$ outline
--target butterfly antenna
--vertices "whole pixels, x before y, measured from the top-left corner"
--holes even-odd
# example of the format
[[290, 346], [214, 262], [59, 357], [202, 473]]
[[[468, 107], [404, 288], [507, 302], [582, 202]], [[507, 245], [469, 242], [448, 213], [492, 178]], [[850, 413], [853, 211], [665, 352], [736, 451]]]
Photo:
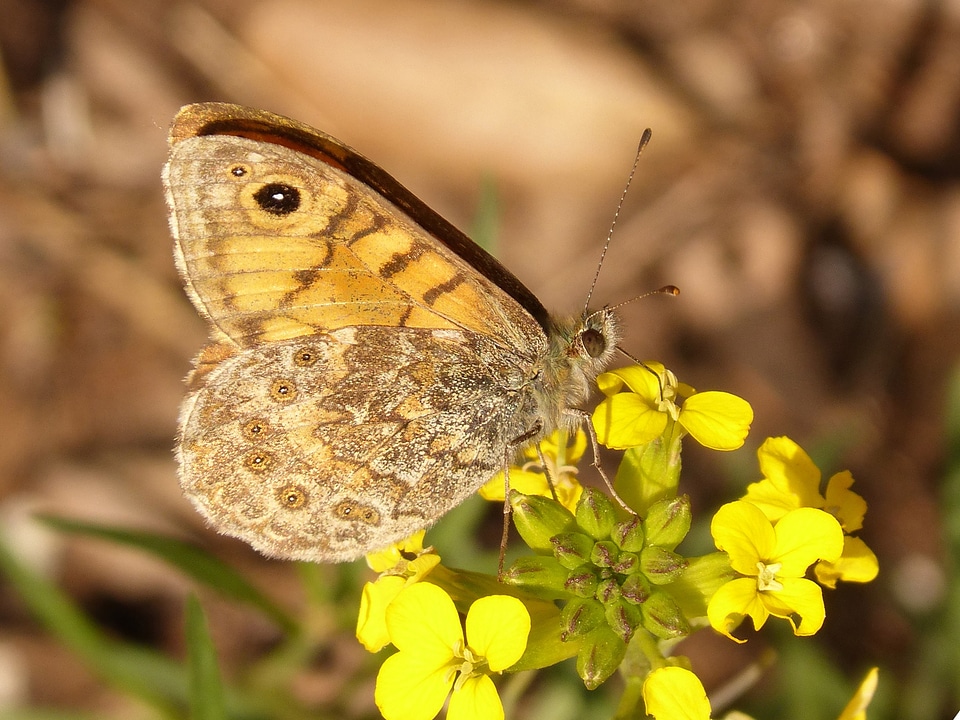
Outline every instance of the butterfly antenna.
[[680, 292], [679, 288], [673, 285], [666, 285], [660, 288], [643, 293], [634, 297], [611, 306], [606, 306], [603, 310], [614, 310], [628, 304], [653, 295], [661, 295], [678, 296]]
[[[596, 310], [588, 315], [585, 313], [585, 317], [588, 318], [614, 310], [628, 304], [653, 295], [661, 295], [678, 296], [680, 292], [679, 288], [673, 285], [666, 285], [660, 288], [643, 293], [634, 297], [611, 306], [607, 305], [600, 309]], [[628, 357], [632, 358], [629, 354], [625, 353]], [[623, 351], [619, 347], [616, 349]]]
[[583, 315], [586, 315], [606, 255], [611, 242], [613, 233], [627, 193], [636, 172], [642, 152], [652, 137], [652, 129], [646, 128], [643, 133], [639, 142], [634, 162], [616, 208], [598, 264], [597, 268], [586, 299]]

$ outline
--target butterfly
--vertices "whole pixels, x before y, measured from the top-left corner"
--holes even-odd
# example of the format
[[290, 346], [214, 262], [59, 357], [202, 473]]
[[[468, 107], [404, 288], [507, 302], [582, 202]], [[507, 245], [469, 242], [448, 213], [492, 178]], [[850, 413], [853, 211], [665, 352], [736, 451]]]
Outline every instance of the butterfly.
[[163, 178], [177, 265], [190, 300], [210, 325], [211, 340], [195, 360], [180, 414], [176, 454], [182, 491], [213, 527], [277, 558], [337, 562], [359, 558], [430, 525], [510, 464], [516, 453], [556, 430], [580, 425], [591, 384], [610, 361], [619, 336], [617, 314], [607, 308], [568, 318], [554, 318], [514, 275], [375, 164], [332, 137], [299, 122], [267, 112], [223, 103], [201, 103], [183, 107], [173, 121]]

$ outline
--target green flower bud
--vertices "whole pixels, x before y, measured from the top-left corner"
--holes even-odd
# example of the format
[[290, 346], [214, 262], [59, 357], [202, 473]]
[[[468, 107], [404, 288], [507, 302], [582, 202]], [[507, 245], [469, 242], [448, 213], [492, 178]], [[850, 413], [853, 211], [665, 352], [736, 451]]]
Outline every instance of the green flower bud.
[[685, 538], [691, 527], [692, 516], [689, 498], [686, 494], [675, 498], [658, 501], [651, 506], [643, 523], [645, 528], [647, 544], [658, 546], [672, 550]]
[[618, 557], [616, 563], [610, 568], [616, 573], [620, 575], [630, 575], [637, 572], [640, 568], [640, 559], [636, 553], [630, 552], [621, 552]]
[[561, 565], [571, 570], [590, 562], [594, 541], [591, 537], [579, 532], [565, 532], [554, 536], [551, 540], [552, 551]]
[[616, 578], [611, 577], [600, 578], [595, 591], [595, 596], [599, 601], [605, 605], [619, 598], [621, 592], [619, 583]]
[[619, 553], [619, 549], [615, 543], [609, 540], [601, 540], [593, 544], [590, 555], [590, 562], [598, 567], [605, 568], [610, 567], [616, 563]]
[[561, 639], [566, 641], [570, 638], [583, 636], [603, 624], [605, 619], [605, 611], [600, 602], [593, 598], [573, 598], [566, 603], [561, 611], [560, 622], [562, 628]]
[[672, 582], [682, 574], [688, 565], [686, 558], [662, 547], [654, 546], [649, 546], [640, 553], [640, 566], [643, 573], [654, 585], [662, 585]]
[[605, 606], [605, 618], [607, 623], [623, 641], [629, 643], [635, 631], [642, 621], [642, 615], [640, 607], [621, 598]]
[[535, 551], [548, 552], [552, 550], [549, 538], [573, 528], [575, 523], [574, 515], [558, 502], [546, 497], [531, 495], [525, 495], [516, 491], [511, 491], [510, 498], [514, 524], [526, 544]]
[[596, 594], [598, 583], [598, 578], [588, 565], [583, 565], [578, 568], [569, 571], [566, 576], [563, 586], [565, 590], [579, 597], [587, 598], [592, 597]]
[[618, 545], [621, 550], [629, 552], [639, 552], [644, 546], [644, 537], [643, 524], [638, 516], [634, 515], [626, 520], [616, 523], [610, 537]]
[[602, 540], [608, 538], [616, 521], [616, 513], [612, 502], [601, 492], [593, 488], [585, 488], [576, 509], [576, 521], [580, 528], [596, 540]]
[[705, 556], [686, 559], [687, 567], [677, 580], [669, 586], [669, 591], [688, 617], [692, 618], [706, 615], [709, 601], [720, 587], [730, 580], [735, 578], [736, 574], [731, 567], [728, 555], [722, 552], [716, 552]]
[[533, 590], [540, 589], [563, 593], [564, 587], [568, 572], [555, 558], [546, 556], [525, 556], [514, 561], [504, 574], [503, 582], [512, 586], [527, 588]]
[[604, 624], [594, 630], [584, 639], [577, 657], [577, 671], [588, 690], [592, 690], [598, 687], [616, 671], [625, 656], [627, 645], [610, 627]]
[[715, 552], [707, 555], [687, 559], [688, 566], [683, 574], [684, 582], [708, 588], [708, 594], [712, 595], [715, 590], [737, 576], [730, 564], [729, 556], [723, 552]]
[[621, 584], [621, 596], [626, 600], [635, 604], [642, 604], [649, 598], [651, 591], [649, 580], [641, 573], [637, 573], [627, 577], [625, 581]]
[[643, 627], [656, 637], [663, 639], [677, 638], [689, 634], [690, 628], [679, 607], [670, 595], [661, 591], [654, 591], [642, 606]]

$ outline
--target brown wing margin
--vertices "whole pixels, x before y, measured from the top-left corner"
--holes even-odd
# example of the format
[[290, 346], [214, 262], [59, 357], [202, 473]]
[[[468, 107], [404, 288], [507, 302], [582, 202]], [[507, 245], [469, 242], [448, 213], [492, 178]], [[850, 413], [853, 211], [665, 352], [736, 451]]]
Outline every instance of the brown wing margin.
[[547, 333], [549, 328], [549, 317], [546, 310], [534, 294], [498, 261], [374, 163], [334, 138], [300, 122], [268, 112], [231, 104], [210, 102], [184, 106], [176, 117], [170, 132], [171, 145], [190, 137], [213, 135], [232, 135], [283, 146], [305, 154], [338, 168], [371, 187], [385, 198], [399, 207], [418, 224], [505, 292], [524, 308]]

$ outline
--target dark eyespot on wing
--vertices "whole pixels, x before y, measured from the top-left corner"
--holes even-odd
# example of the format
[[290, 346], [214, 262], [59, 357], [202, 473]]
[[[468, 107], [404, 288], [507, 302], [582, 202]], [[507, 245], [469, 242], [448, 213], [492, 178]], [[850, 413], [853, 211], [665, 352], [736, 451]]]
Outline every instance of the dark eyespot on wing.
[[254, 193], [254, 199], [263, 210], [271, 214], [279, 216], [288, 215], [296, 211], [301, 206], [301, 195], [298, 189], [284, 183], [268, 183]]

